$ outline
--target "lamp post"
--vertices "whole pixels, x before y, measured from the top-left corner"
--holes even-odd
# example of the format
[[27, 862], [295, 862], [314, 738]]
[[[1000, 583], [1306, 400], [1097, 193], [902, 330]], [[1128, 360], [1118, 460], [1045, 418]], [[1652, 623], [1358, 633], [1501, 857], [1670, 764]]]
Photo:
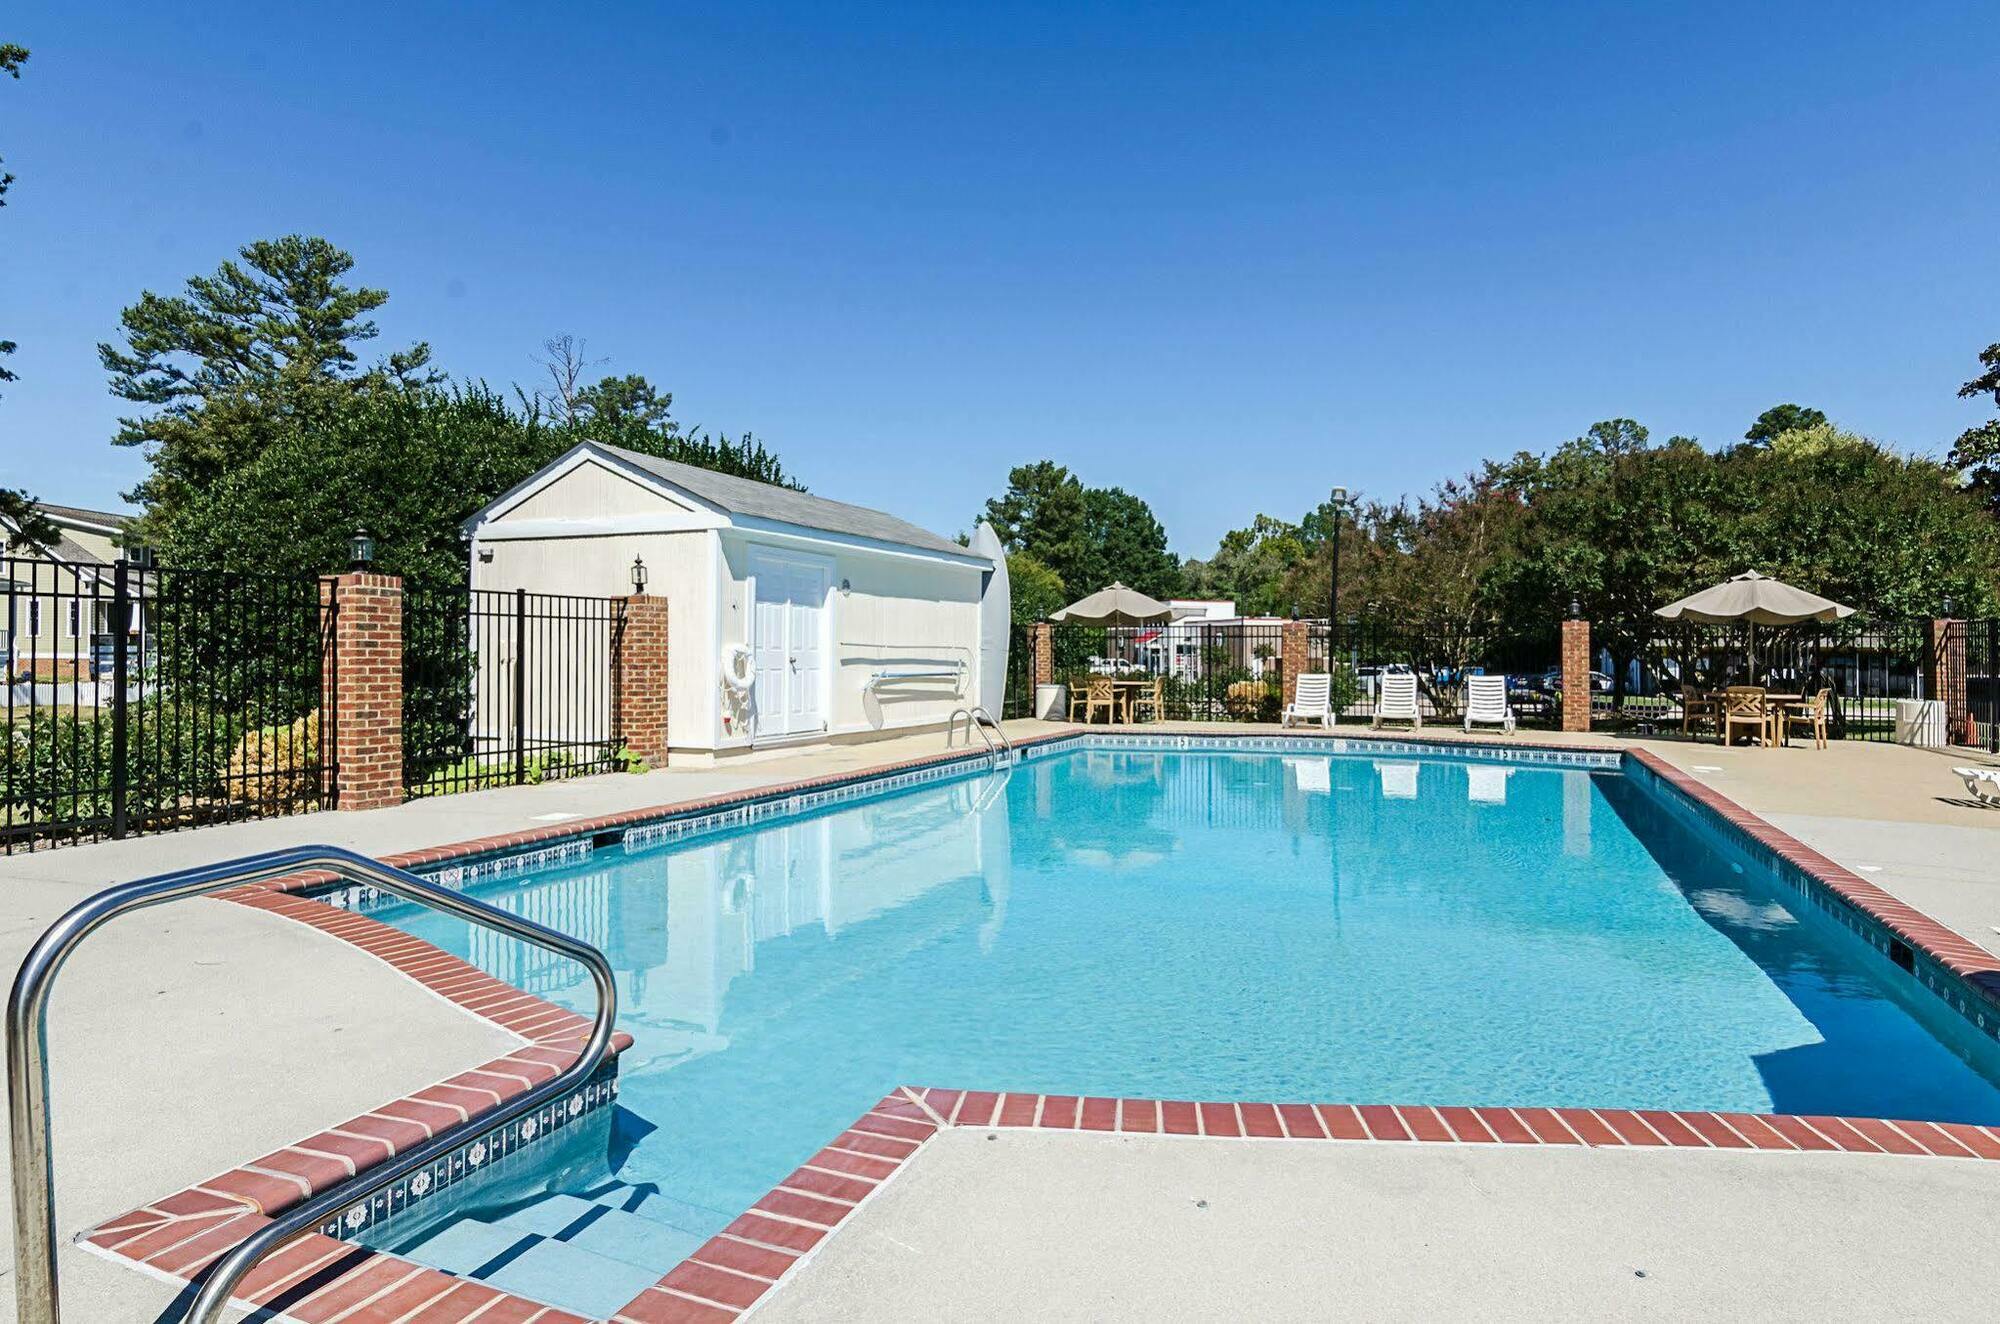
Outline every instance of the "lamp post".
[[1329, 597], [1329, 667], [1338, 655], [1339, 634], [1338, 615], [1339, 572], [1342, 516], [1349, 493], [1344, 486], [1335, 486], [1331, 492], [1331, 503], [1333, 508]]

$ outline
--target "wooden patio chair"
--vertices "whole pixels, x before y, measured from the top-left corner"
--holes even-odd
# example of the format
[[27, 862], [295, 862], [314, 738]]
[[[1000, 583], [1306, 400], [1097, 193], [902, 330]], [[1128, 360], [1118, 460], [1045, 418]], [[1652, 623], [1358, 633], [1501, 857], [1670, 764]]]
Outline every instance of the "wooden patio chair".
[[1725, 746], [1731, 744], [1737, 727], [1748, 727], [1754, 730], [1759, 742], [1768, 747], [1774, 745], [1772, 716], [1764, 686], [1731, 686], [1724, 692], [1720, 722], [1722, 741]]
[[1812, 734], [1816, 750], [1828, 748], [1827, 718], [1831, 697], [1831, 687], [1822, 687], [1819, 691], [1800, 704], [1786, 707], [1781, 718], [1782, 730], [1787, 736], [1793, 728], [1804, 727]]
[[1116, 722], [1119, 717], [1120, 704], [1114, 677], [1094, 675], [1088, 679], [1084, 720], [1086, 724], [1095, 720], [1095, 713], [1101, 707], [1105, 712], [1107, 722]]
[[1164, 678], [1155, 676], [1150, 685], [1133, 691], [1128, 698], [1128, 714], [1131, 720], [1138, 721], [1139, 709], [1149, 709], [1151, 714], [1149, 721], [1165, 721]]
[[1086, 719], [1087, 713], [1087, 695], [1084, 688], [1077, 683], [1078, 677], [1072, 676], [1067, 685], [1068, 711], [1068, 720], [1075, 723]]
[[1681, 727], [1683, 735], [1694, 736], [1701, 727], [1715, 724], [1718, 717], [1718, 700], [1714, 693], [1687, 687], [1681, 695]]

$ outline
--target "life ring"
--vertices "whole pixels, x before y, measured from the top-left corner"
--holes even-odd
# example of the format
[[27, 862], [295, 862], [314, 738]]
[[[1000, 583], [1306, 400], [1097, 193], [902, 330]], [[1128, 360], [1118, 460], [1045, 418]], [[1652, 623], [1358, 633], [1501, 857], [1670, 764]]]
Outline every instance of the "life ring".
[[754, 681], [754, 668], [752, 651], [746, 644], [733, 644], [725, 648], [723, 655], [722, 677], [724, 685], [733, 692], [740, 695], [750, 692]]

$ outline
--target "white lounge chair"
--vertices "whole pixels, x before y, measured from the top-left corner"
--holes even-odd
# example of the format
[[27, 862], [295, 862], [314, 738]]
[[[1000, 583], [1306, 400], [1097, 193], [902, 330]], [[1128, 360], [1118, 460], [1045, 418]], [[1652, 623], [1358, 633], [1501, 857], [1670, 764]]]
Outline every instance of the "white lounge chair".
[[1327, 673], [1303, 673], [1298, 676], [1294, 700], [1284, 708], [1281, 718], [1282, 725], [1289, 728], [1294, 722], [1319, 721], [1324, 728], [1336, 725], [1336, 717], [1331, 704], [1331, 676]]
[[1422, 719], [1418, 701], [1417, 680], [1415, 674], [1393, 673], [1381, 677], [1377, 704], [1372, 726], [1379, 729], [1386, 721], [1402, 721], [1410, 723], [1413, 729], [1421, 729]]
[[2000, 769], [1969, 767], [1954, 767], [1953, 772], [1961, 777], [1968, 792], [1982, 804], [2000, 808]]
[[1466, 702], [1464, 718], [1464, 730], [1470, 733], [1475, 723], [1494, 724], [1500, 725], [1504, 733], [1511, 734], [1516, 730], [1516, 719], [1506, 699], [1506, 676], [1475, 675], [1466, 678]]

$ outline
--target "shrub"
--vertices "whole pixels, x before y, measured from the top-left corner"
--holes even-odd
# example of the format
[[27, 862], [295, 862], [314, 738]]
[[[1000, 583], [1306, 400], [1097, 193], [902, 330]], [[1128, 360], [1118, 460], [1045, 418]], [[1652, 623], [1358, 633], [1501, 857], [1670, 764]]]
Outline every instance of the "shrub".
[[1224, 697], [1224, 707], [1231, 717], [1240, 721], [1275, 721], [1280, 716], [1282, 691], [1261, 680], [1241, 680], [1229, 684]]
[[[7, 753], [0, 765], [0, 797], [10, 821], [54, 823], [108, 819], [112, 811], [114, 722], [111, 710], [37, 709], [31, 713], [17, 709], [14, 722], [0, 727]], [[138, 826], [150, 818], [176, 815], [222, 798], [223, 780], [245, 724], [241, 716], [199, 704], [152, 696], [128, 705], [126, 802], [129, 821]]]
[[238, 742], [225, 767], [224, 790], [229, 799], [239, 803], [271, 806], [288, 804], [316, 797], [321, 789], [320, 714], [315, 710], [291, 723], [248, 730]]

